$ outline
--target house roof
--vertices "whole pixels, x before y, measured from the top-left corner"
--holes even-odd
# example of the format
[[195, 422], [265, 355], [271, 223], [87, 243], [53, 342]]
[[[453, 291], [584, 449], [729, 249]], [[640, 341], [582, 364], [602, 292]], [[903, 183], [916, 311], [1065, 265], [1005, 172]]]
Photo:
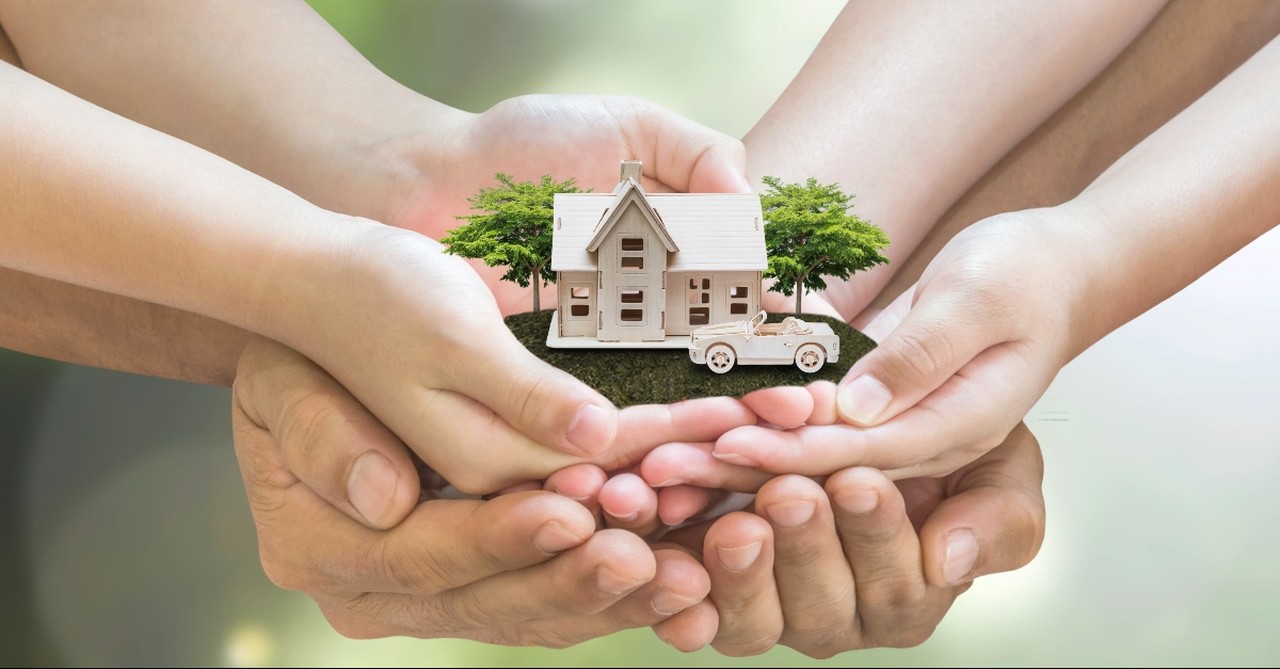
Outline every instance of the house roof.
[[646, 194], [641, 188], [619, 189], [620, 193], [579, 193], [557, 194], [554, 200], [553, 243], [551, 265], [552, 271], [594, 271], [598, 269], [592, 253], [588, 249], [594, 242], [597, 247], [618, 212], [613, 209], [627, 206], [627, 194], [637, 192], [656, 215], [659, 224], [678, 250], [671, 255], [667, 271], [764, 271], [767, 266], [760, 199], [757, 194]]
[[671, 237], [660, 216], [655, 212], [647, 201], [646, 194], [642, 187], [629, 177], [614, 189], [614, 198], [607, 209], [607, 213], [595, 227], [593, 235], [587, 245], [587, 252], [596, 252], [611, 230], [621, 218], [622, 212], [626, 210], [629, 201], [633, 201], [643, 211], [658, 235], [659, 239], [668, 252], [678, 252], [679, 248]]

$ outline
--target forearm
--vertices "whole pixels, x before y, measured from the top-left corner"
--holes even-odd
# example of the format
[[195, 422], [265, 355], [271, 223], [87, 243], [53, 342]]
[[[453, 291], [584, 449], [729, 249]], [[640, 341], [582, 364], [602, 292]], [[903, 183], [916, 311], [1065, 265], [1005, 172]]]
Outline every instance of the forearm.
[[234, 377], [237, 361], [248, 335], [244, 330], [195, 314], [6, 269], [0, 268], [0, 347], [67, 362], [172, 379], [229, 386]]
[[403, 145], [422, 141], [421, 134], [456, 117], [458, 113], [400, 85], [377, 70], [303, 2], [213, 1], [200, 0], [133, 2], [114, 0], [45, 3], [0, 1], [0, 16], [28, 71], [100, 106], [214, 152], [299, 194], [327, 209], [387, 222], [423, 172], [435, 166], [416, 164]]
[[1149, 22], [1164, 2], [1114, 3], [1093, 0], [1073, 3], [1017, 3], [995, 7], [990, 3], [849, 3], [786, 92], [745, 138], [753, 178], [771, 174], [793, 182], [812, 176], [824, 182], [838, 181], [846, 192], [854, 193], [856, 212], [889, 232], [888, 264], [858, 275], [854, 281], [828, 289], [828, 295], [846, 317], [856, 314], [874, 297], [944, 212], [1005, 154], [1100, 72]]
[[285, 190], [204, 151], [101, 110], [8, 65], [0, 64], [0, 98], [10, 101], [0, 123], [0, 266], [196, 313], [256, 331], [271, 324], [276, 290], [290, 271], [300, 284], [338, 258], [343, 237], [363, 228], [313, 206]]
[[1074, 240], [1089, 295], [1107, 297], [1078, 311], [1084, 316], [1072, 345], [1076, 355], [1103, 336], [1180, 290], [1280, 221], [1280, 123], [1280, 89], [1275, 84], [1280, 78], [1280, 42], [1277, 38], [1218, 85], [1120, 159], [1076, 198], [1063, 206], [1075, 224], [1059, 236]]

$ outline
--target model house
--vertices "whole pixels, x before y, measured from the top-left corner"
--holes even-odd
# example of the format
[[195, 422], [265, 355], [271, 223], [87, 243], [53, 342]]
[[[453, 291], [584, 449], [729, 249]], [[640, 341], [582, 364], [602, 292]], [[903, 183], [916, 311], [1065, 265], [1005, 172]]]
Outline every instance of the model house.
[[648, 194], [641, 186], [641, 163], [623, 161], [618, 185], [612, 193], [576, 193], [555, 195], [551, 269], [557, 273], [557, 310], [547, 344], [560, 347], [600, 346], [604, 343], [643, 346], [667, 342], [687, 347], [687, 337], [695, 328], [724, 321], [749, 319], [760, 310], [761, 273], [767, 268], [760, 197], [754, 194]]

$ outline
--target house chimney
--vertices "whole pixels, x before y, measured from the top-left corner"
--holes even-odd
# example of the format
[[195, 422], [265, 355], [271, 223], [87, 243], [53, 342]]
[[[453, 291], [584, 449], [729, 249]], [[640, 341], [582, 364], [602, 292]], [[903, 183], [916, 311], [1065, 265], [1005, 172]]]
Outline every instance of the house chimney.
[[637, 160], [622, 160], [620, 167], [619, 185], [625, 183], [628, 179], [632, 179], [637, 185], [641, 185], [642, 166], [642, 162]]

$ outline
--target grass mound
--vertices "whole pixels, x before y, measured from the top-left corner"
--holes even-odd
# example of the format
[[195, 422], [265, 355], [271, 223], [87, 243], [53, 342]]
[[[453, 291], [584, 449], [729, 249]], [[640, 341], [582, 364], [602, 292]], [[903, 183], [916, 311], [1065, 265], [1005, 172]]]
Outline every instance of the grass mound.
[[[853, 364], [876, 345], [871, 339], [837, 319], [811, 314], [801, 314], [801, 318], [808, 321], [829, 323], [840, 338], [840, 359], [838, 363], [829, 363], [816, 373], [806, 374], [793, 365], [740, 365], [723, 375], [713, 373], [703, 365], [692, 364], [685, 349], [633, 349], [611, 350], [576, 349], [550, 349], [545, 342], [553, 312], [547, 311], [513, 315], [505, 319], [509, 328], [528, 349], [549, 363], [566, 371], [596, 389], [620, 407], [639, 404], [664, 403], [709, 396], [741, 396], [752, 391], [772, 386], [803, 385], [819, 380], [839, 381]], [[770, 314], [769, 322], [776, 322], [790, 314]]]

